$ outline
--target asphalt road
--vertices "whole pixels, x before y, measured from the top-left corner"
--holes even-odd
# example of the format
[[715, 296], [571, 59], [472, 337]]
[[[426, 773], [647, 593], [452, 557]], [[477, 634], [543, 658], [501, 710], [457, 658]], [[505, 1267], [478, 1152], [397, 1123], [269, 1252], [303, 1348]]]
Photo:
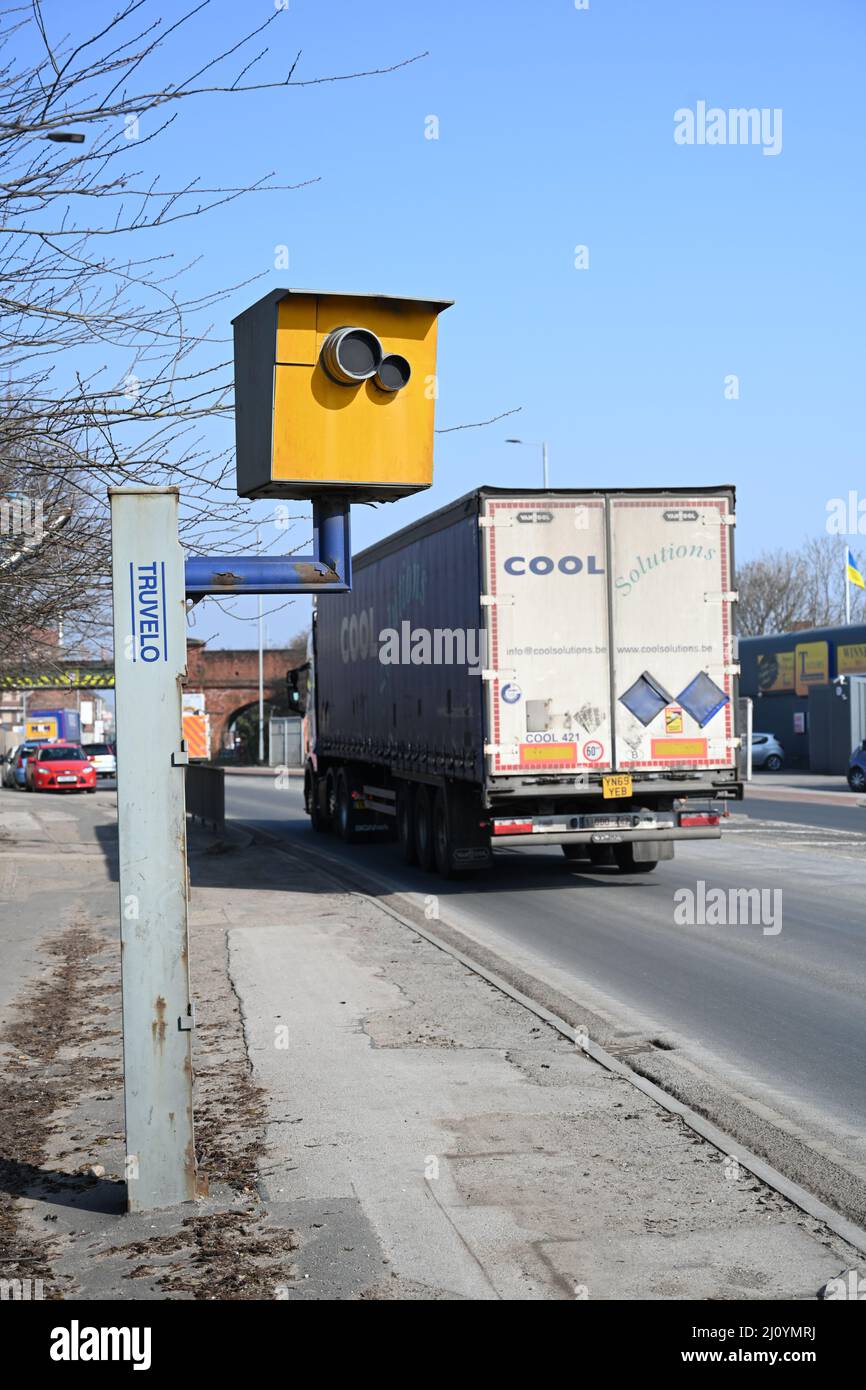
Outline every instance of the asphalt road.
[[866, 807], [859, 805], [853, 794], [849, 805], [804, 803], [798, 800], [776, 800], [769, 797], [751, 798], [747, 796], [746, 800], [736, 809], [751, 819], [761, 821], [787, 822], [795, 825], [819, 827], [866, 834]]
[[745, 800], [735, 808], [752, 819], [790, 822], [795, 824], [866, 833], [866, 797], [852, 793], [839, 778], [839, 789], [836, 794], [841, 800], [822, 799], [819, 794], [810, 800], [800, 792], [809, 786], [806, 779], [799, 783], [801, 791], [790, 792], [788, 785], [777, 783], [772, 774], [758, 774], [752, 786], [747, 786]]
[[[571, 981], [576, 997], [631, 1026], [670, 1040], [686, 1059], [802, 1133], [859, 1164], [866, 1164], [866, 917], [864, 910], [865, 809], [758, 799], [736, 810], [720, 842], [697, 842], [677, 848], [677, 857], [647, 876], [624, 877], [609, 869], [583, 873], [567, 863], [557, 847], [498, 852], [493, 870], [453, 885], [403, 865], [393, 844], [346, 846], [334, 837], [314, 835], [303, 813], [298, 779], [283, 789], [271, 777], [226, 777], [227, 816], [259, 826], [303, 849], [305, 845], [373, 870], [391, 891], [439, 896], [442, 918], [494, 944], [499, 952], [527, 964], [538, 960], [550, 978]], [[678, 889], [699, 893], [698, 882], [710, 888], [768, 890], [766, 921], [724, 925], [680, 925], [675, 919]]]

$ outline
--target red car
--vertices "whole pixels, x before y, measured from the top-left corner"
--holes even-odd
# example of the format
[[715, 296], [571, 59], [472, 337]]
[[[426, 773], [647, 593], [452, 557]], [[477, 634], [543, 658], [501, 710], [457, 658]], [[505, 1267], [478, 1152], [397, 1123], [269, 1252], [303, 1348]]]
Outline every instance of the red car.
[[54, 791], [83, 790], [91, 793], [95, 791], [97, 778], [96, 769], [86, 756], [82, 748], [78, 744], [54, 742], [46, 744], [32, 751], [27, 758], [25, 785], [27, 791], [49, 790]]

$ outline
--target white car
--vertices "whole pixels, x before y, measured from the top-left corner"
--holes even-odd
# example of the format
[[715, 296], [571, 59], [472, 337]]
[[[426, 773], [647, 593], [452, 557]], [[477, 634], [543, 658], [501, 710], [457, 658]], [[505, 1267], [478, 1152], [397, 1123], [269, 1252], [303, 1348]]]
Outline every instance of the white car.
[[83, 750], [87, 758], [96, 769], [97, 779], [110, 778], [116, 778], [117, 769], [116, 758], [111, 746], [106, 743], [91, 743], [83, 745]]

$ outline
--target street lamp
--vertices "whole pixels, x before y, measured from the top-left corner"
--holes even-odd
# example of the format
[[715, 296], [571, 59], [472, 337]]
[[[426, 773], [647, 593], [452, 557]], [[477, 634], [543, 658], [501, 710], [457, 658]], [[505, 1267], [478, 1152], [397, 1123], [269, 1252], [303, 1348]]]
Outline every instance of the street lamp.
[[[65, 130], [57, 130], [42, 134], [34, 137], [58, 143], [69, 143], [80, 144], [85, 141], [84, 133]], [[20, 134], [35, 134], [35, 132], [19, 125], [11, 124], [2, 124], [0, 130], [10, 131]]]
[[508, 438], [505, 442], [510, 444], [536, 448], [540, 447], [542, 451], [543, 479], [543, 488], [548, 489], [548, 448], [546, 440], [540, 443], [513, 438]]

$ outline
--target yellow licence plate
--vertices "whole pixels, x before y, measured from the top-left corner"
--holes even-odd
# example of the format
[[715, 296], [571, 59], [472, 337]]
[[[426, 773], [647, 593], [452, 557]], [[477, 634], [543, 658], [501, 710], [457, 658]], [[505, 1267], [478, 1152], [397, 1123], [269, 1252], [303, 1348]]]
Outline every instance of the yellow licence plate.
[[632, 776], [628, 774], [603, 776], [603, 798], [608, 799], [629, 797], [633, 794], [632, 781]]

